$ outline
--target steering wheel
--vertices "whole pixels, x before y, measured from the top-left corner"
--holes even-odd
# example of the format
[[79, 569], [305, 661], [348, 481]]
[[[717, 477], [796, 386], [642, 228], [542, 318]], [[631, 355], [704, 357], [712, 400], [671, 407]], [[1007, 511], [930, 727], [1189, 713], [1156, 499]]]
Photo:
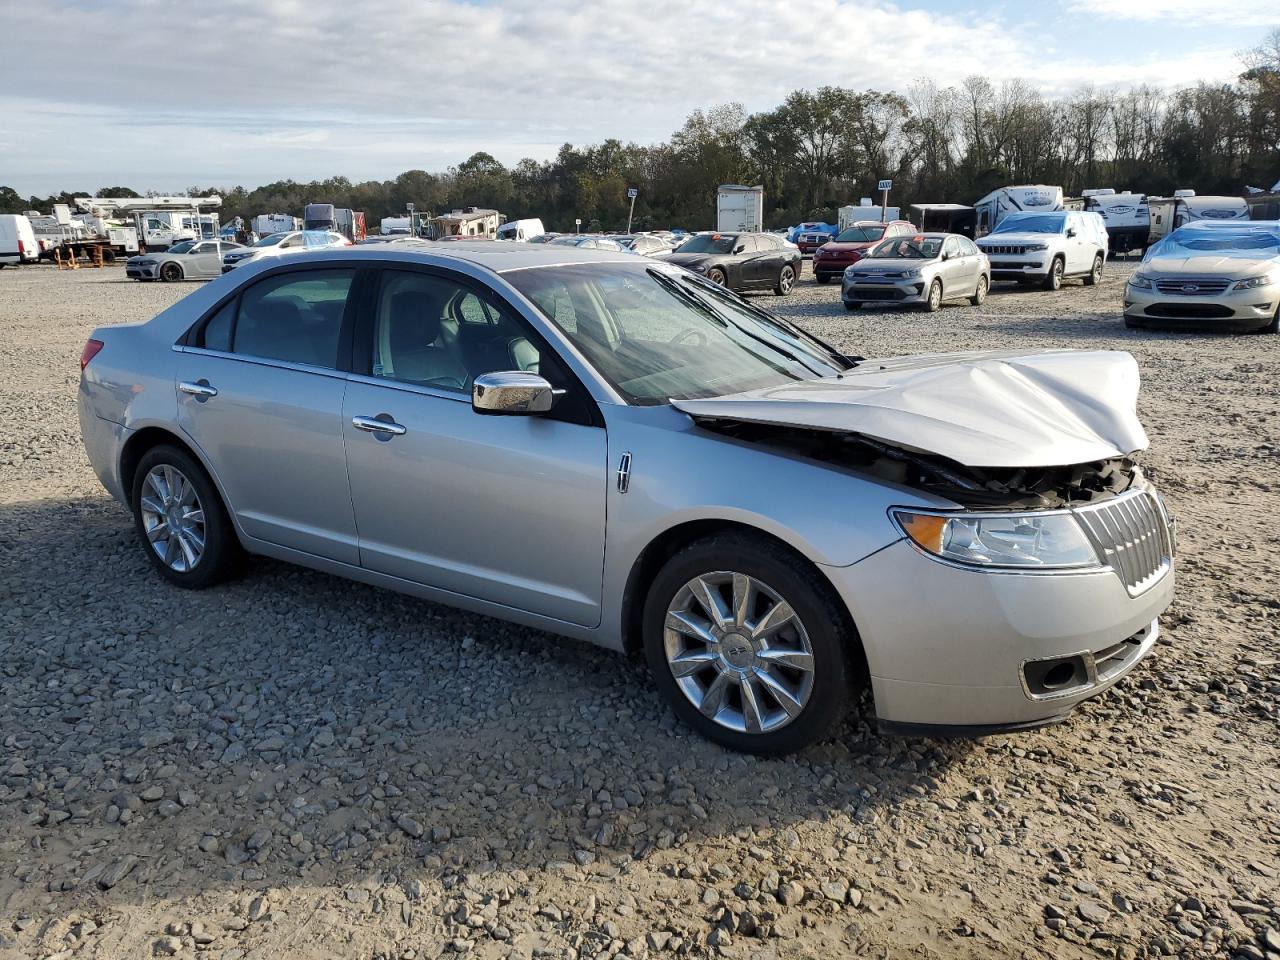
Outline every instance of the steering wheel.
[[677, 345], [696, 339], [695, 345], [701, 347], [706, 346], [709, 342], [709, 340], [704, 332], [693, 328], [682, 331], [669, 341], [672, 344]]

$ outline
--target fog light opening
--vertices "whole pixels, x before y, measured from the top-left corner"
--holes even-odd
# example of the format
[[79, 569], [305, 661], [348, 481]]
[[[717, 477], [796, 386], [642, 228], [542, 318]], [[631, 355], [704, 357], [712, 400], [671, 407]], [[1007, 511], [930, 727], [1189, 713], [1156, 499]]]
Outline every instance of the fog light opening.
[[1070, 662], [1061, 662], [1049, 669], [1042, 678], [1041, 685], [1047, 690], [1051, 691], [1064, 689], [1074, 684], [1076, 671], [1074, 665]]

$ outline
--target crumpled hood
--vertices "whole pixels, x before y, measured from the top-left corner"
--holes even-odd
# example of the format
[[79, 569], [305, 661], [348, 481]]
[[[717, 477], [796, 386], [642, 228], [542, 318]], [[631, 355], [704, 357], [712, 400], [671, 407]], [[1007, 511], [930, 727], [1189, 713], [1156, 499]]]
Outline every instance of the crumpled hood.
[[1126, 455], [1145, 448], [1149, 441], [1135, 413], [1140, 374], [1133, 357], [1121, 351], [1064, 351], [951, 353], [866, 361], [841, 376], [792, 383], [717, 398], [672, 401], [676, 408], [694, 417], [729, 419], [858, 434], [909, 450], [938, 455], [971, 467], [1044, 467], [1080, 464]]

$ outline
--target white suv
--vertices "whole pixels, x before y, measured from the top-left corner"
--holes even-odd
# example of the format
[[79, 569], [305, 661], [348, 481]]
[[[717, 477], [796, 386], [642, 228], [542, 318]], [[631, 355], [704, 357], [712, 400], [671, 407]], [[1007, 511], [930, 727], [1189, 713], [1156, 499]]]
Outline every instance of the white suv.
[[1015, 281], [1025, 284], [1039, 283], [1047, 290], [1059, 290], [1065, 277], [1081, 277], [1086, 285], [1100, 282], [1108, 252], [1108, 238], [1105, 222], [1101, 216], [1093, 212], [1058, 211], [1042, 213], [1022, 212], [1007, 215], [990, 235], [978, 241], [978, 246], [991, 260], [992, 281]]

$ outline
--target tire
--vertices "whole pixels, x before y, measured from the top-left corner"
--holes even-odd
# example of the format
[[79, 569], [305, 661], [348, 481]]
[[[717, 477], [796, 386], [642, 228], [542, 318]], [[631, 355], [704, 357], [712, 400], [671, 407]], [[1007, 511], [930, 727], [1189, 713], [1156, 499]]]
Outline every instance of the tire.
[[1064, 260], [1060, 257], [1055, 257], [1052, 263], [1049, 271], [1043, 283], [1043, 289], [1050, 291], [1057, 291], [1061, 289], [1063, 280], [1064, 264]]
[[935, 279], [930, 285], [928, 298], [923, 305], [924, 311], [930, 313], [936, 312], [941, 308], [943, 291], [941, 280]]
[[[140, 460], [132, 478], [130, 502], [141, 546], [155, 567], [169, 583], [188, 589], [202, 589], [226, 579], [234, 573], [242, 557], [242, 550], [226, 510], [216, 489], [201, 465], [187, 452], [171, 445], [159, 445], [147, 451]], [[187, 537], [157, 539], [153, 533], [160, 528], [169, 530], [172, 516], [183, 515]], [[166, 508], [162, 493], [166, 487], [173, 494], [183, 493], [181, 500], [163, 511], [168, 520], [155, 507]], [[195, 536], [203, 535], [203, 548], [199, 549]], [[193, 550], [199, 550], [193, 563], [190, 558]], [[151, 481], [154, 471], [159, 485]], [[201, 514], [199, 522], [193, 519], [195, 513]]]
[[778, 296], [786, 296], [791, 292], [794, 286], [796, 278], [796, 270], [789, 264], [783, 266], [780, 271], [777, 283], [774, 288], [773, 292]]
[[705, 275], [708, 280], [718, 285], [723, 286], [727, 286], [727, 279], [725, 273], [721, 268], [713, 267], [707, 271]]
[[1085, 277], [1083, 281], [1086, 286], [1093, 286], [1099, 284], [1102, 278], [1104, 267], [1104, 260], [1101, 254], [1095, 257], [1090, 273]]
[[159, 273], [161, 279], [167, 282], [175, 282], [183, 279], [183, 271], [179, 264], [170, 261], [162, 264]]
[[971, 304], [975, 306], [980, 306], [985, 302], [989, 289], [989, 281], [985, 275], [980, 275], [975, 289], [975, 293], [969, 299]]
[[862, 306], [862, 302], [855, 302], [843, 301], [845, 309], [850, 312], [860, 310]]
[[815, 273], [815, 280], [820, 284], [829, 284], [832, 278], [829, 274], [819, 274]]
[[[799, 750], [829, 736], [844, 715], [852, 698], [850, 654], [858, 645], [846, 611], [821, 577], [803, 558], [761, 537], [734, 533], [709, 537], [685, 548], [669, 560], [648, 587], [643, 624], [645, 654], [655, 682], [677, 716], [702, 736], [731, 749], [762, 755], [779, 755]], [[744, 623], [743, 633], [724, 631], [714, 624], [702, 636], [716, 637], [714, 649], [697, 637], [668, 627], [670, 611], [687, 611], [695, 624], [712, 622], [691, 587], [699, 581], [714, 586], [726, 627]], [[750, 636], [780, 599], [795, 613], [776, 634], [761, 641]], [[756, 600], [743, 618], [732, 615], [733, 587], [739, 577], [749, 578], [756, 589], [743, 592]], [[702, 655], [685, 659], [688, 664], [701, 664], [677, 679], [668, 658], [691, 653]], [[793, 668], [777, 657], [783, 649], [800, 653], [795, 662], [803, 662], [806, 649], [808, 667]], [[695, 706], [695, 696], [711, 707], [707, 694], [720, 705], [710, 717]], [[751, 711], [742, 690], [748, 688], [758, 709]], [[764, 671], [780, 688], [758, 678]], [[772, 693], [773, 688], [788, 690], [791, 698]], [[749, 732], [750, 716], [755, 716], [757, 732]], [[713, 688], [722, 684], [723, 696], [715, 699]], [[758, 655], [759, 651], [772, 652], [772, 658]]]
[[1251, 331], [1257, 334], [1276, 334], [1280, 333], [1280, 307], [1278, 307], [1276, 312], [1269, 324]]

